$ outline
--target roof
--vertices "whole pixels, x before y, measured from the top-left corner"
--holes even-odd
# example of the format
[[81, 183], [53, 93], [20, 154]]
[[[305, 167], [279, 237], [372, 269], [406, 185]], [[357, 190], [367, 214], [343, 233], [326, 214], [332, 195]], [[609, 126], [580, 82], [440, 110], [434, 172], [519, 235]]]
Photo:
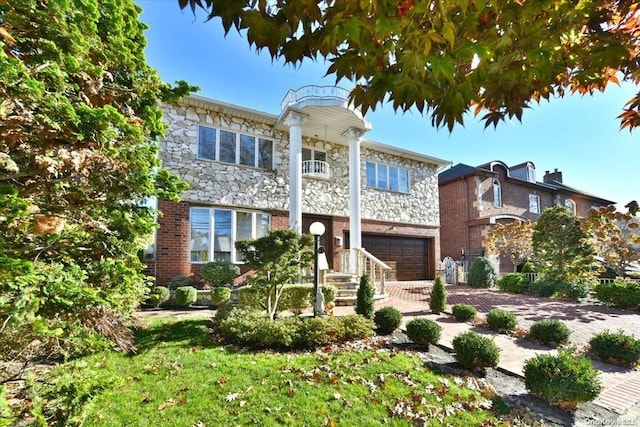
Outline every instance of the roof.
[[615, 204], [616, 202], [598, 197], [554, 180], [545, 182], [530, 182], [513, 177], [508, 174], [510, 169], [516, 169], [531, 162], [524, 162], [512, 167], [508, 167], [502, 162], [498, 161], [494, 161], [475, 167], [460, 163], [442, 172], [438, 176], [438, 181], [439, 185], [445, 184], [449, 182], [469, 176], [478, 175], [483, 175], [485, 176], [494, 174], [490, 167], [497, 163], [503, 165], [507, 168], [507, 180], [516, 181], [524, 185], [536, 187], [546, 191], [568, 193], [582, 196], [593, 200], [601, 204], [606, 205]]

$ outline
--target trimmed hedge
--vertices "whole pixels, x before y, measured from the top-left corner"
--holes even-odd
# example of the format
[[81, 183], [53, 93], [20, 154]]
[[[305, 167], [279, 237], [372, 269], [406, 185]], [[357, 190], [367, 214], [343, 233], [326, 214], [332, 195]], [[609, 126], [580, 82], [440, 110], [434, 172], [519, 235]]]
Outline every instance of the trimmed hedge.
[[402, 313], [397, 309], [393, 307], [384, 307], [374, 312], [374, 319], [373, 319], [378, 331], [383, 334], [391, 334], [401, 325], [403, 317]]
[[627, 281], [618, 281], [610, 283], [602, 283], [595, 286], [595, 291], [597, 298], [601, 301], [620, 308], [627, 309], [636, 309], [640, 304], [640, 283]]
[[201, 268], [199, 272], [199, 276], [210, 285], [214, 287], [222, 287], [233, 284], [235, 278], [240, 275], [240, 268], [230, 261], [224, 260], [219, 260], [211, 262], [205, 263]]
[[231, 295], [231, 289], [226, 287], [216, 287], [211, 289], [210, 294], [211, 292], [211, 303], [217, 306], [229, 300]]
[[565, 324], [558, 320], [552, 319], [543, 319], [532, 324], [529, 331], [529, 336], [534, 339], [548, 346], [562, 344], [567, 342], [570, 334], [570, 330]]
[[557, 355], [541, 354], [525, 362], [524, 371], [526, 388], [532, 393], [543, 398], [552, 404], [568, 404], [575, 405], [576, 403], [589, 401], [595, 399], [602, 389], [598, 376], [598, 371], [593, 367], [591, 362], [588, 358], [575, 356], [570, 350], [559, 350]]
[[506, 310], [498, 309], [493, 309], [487, 313], [487, 325], [490, 329], [497, 330], [511, 330], [516, 328], [517, 324], [517, 320], [516, 315]]
[[463, 366], [468, 369], [483, 369], [489, 367], [494, 367], [498, 366], [500, 353], [499, 349], [493, 340], [472, 331], [469, 331], [458, 335], [453, 340], [453, 348], [455, 352], [455, 359]]
[[175, 301], [177, 306], [182, 307], [188, 307], [192, 304], [196, 302], [197, 298], [197, 291], [194, 287], [188, 286], [178, 287], [175, 291]]
[[441, 337], [442, 327], [436, 322], [432, 320], [423, 318], [415, 318], [408, 322], [406, 326], [406, 333], [409, 339], [415, 343], [421, 345], [437, 344]]
[[589, 290], [589, 286], [583, 283], [572, 283], [540, 280], [533, 282], [528, 285], [528, 292], [534, 295], [545, 297], [550, 297], [554, 296], [560, 298], [575, 300], [588, 296]]
[[169, 300], [170, 296], [170, 291], [167, 287], [161, 286], [156, 286], [151, 289], [148, 300], [151, 305], [155, 307], [159, 307], [163, 303]]
[[[278, 307], [278, 311], [290, 311], [296, 314], [300, 314], [303, 310], [312, 307], [314, 284], [295, 284], [293, 285], [285, 285], [280, 298]], [[245, 286], [238, 289], [238, 303], [240, 307], [250, 309], [262, 309], [261, 304], [267, 299], [259, 290], [249, 286]], [[332, 285], [321, 285], [320, 287], [325, 297], [325, 303], [334, 301], [337, 291], [336, 287]]]
[[452, 308], [452, 313], [454, 317], [457, 321], [466, 322], [475, 319], [477, 312], [476, 308], [474, 306], [466, 304], [455, 304]]
[[634, 365], [640, 361], [640, 341], [633, 336], [625, 334], [623, 330], [612, 332], [607, 330], [592, 337], [589, 342], [591, 348], [591, 352], [604, 362], [617, 364]]
[[530, 281], [526, 275], [519, 273], [513, 273], [503, 276], [497, 283], [497, 287], [502, 290], [506, 292], [518, 293], [520, 294], [526, 291]]

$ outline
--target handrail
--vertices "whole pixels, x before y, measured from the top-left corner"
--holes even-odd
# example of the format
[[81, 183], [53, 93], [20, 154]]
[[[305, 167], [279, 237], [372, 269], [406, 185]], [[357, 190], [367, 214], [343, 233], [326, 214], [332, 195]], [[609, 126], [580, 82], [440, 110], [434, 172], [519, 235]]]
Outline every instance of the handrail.
[[302, 162], [302, 171], [303, 175], [330, 178], [330, 167], [328, 163], [323, 161], [317, 160], [307, 160]]
[[341, 271], [353, 273], [360, 277], [365, 274], [369, 276], [372, 284], [377, 294], [384, 295], [386, 292], [386, 271], [392, 270], [392, 268], [369, 252], [362, 248], [357, 248], [353, 250], [344, 250], [340, 251], [341, 261]]
[[288, 91], [281, 103], [281, 110], [284, 111], [287, 107], [300, 101], [306, 98], [331, 99], [336, 99], [342, 101], [347, 101], [349, 97], [350, 91], [346, 89], [336, 86], [307, 85], [295, 90], [291, 89]]

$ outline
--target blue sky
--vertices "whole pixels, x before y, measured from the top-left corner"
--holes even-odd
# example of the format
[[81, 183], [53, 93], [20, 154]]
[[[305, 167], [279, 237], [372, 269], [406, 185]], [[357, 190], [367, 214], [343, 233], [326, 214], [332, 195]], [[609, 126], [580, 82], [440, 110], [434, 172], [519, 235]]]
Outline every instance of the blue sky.
[[[611, 85], [604, 94], [598, 93], [591, 97], [572, 96], [540, 104], [525, 112], [522, 123], [516, 121], [500, 124], [496, 130], [492, 128], [483, 129], [484, 124], [470, 116], [465, 119], [465, 127], [456, 127], [451, 134], [445, 129], [437, 130], [431, 126], [430, 119], [415, 112], [397, 113], [388, 105], [366, 115], [373, 128], [365, 138], [451, 161], [476, 166], [492, 160], [502, 160], [510, 166], [530, 160], [536, 165], [538, 181], [546, 170], [560, 169], [565, 184], [606, 199], [616, 201], [621, 209], [629, 200], [640, 200], [640, 187], [637, 175], [640, 164], [640, 128], [630, 134], [628, 130], [620, 131], [617, 117], [625, 104], [639, 88], [629, 85], [621, 87]], [[201, 88], [200, 95], [274, 114], [279, 114], [280, 103], [288, 90], [308, 85], [332, 85], [336, 84], [334, 76], [323, 77], [328, 65], [322, 62], [307, 62], [297, 68], [272, 61], [266, 51], [259, 54], [233, 29], [225, 39], [220, 20], [205, 21], [205, 15], [201, 13], [194, 17], [190, 10], [180, 11], [177, 0], [136, 0], [144, 11], [140, 19], [150, 27], [147, 33], [147, 59], [165, 81], [185, 80]], [[342, 80], [338, 85], [350, 89], [353, 83]]]

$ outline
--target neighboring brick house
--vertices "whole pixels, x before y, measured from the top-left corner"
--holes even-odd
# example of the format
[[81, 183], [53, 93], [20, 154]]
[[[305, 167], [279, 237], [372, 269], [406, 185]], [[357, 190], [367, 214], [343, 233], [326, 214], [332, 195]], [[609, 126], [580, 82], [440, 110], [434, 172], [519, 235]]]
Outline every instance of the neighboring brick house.
[[[495, 161], [475, 167], [463, 164], [458, 164], [440, 173], [439, 180], [441, 236], [441, 256], [469, 260], [484, 253], [486, 248], [484, 243], [493, 225], [518, 220], [537, 220], [544, 209], [559, 204], [563, 205], [579, 216], [585, 216], [589, 208], [609, 205], [615, 202], [594, 196], [565, 185], [560, 171], [545, 172], [542, 182], [537, 182], [535, 165], [530, 161], [510, 167], [500, 161]], [[500, 259], [500, 270], [504, 272], [513, 271], [513, 265], [506, 257]]]
[[189, 96], [179, 103], [164, 106], [164, 119], [169, 126], [166, 136], [160, 142], [160, 157], [164, 167], [190, 184], [180, 204], [160, 199], [157, 206], [162, 213], [156, 237], [155, 259], [150, 266], [159, 284], [167, 284], [175, 275], [195, 275], [203, 263], [218, 259], [227, 259], [241, 264], [240, 254], [233, 249], [235, 241], [263, 236], [271, 229], [288, 228], [307, 233], [311, 222], [321, 221], [327, 228], [322, 240], [331, 268], [340, 269], [341, 251], [351, 248], [364, 248], [381, 260], [395, 266], [397, 279], [433, 279], [440, 256], [440, 234], [437, 174], [448, 162], [418, 153], [363, 139], [370, 126], [358, 111], [347, 103], [348, 92], [340, 88], [309, 86], [288, 93], [278, 114], [271, 114], [198, 96]]

